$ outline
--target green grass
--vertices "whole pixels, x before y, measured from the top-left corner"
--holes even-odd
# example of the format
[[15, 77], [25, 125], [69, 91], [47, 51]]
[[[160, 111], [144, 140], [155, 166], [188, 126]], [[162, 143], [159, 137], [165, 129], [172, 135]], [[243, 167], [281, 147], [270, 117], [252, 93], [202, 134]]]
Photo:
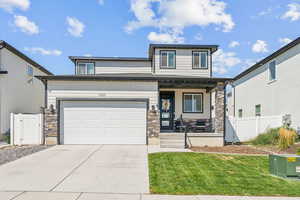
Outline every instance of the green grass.
[[177, 194], [186, 195], [190, 194], [225, 195], [242, 195], [265, 196], [300, 196], [300, 181], [293, 181], [275, 177], [270, 175], [268, 171], [268, 157], [264, 156], [248, 156], [211, 154], [189, 153], [157, 153], [155, 154], [149, 154], [150, 182], [150, 189], [152, 193], [159, 194]]

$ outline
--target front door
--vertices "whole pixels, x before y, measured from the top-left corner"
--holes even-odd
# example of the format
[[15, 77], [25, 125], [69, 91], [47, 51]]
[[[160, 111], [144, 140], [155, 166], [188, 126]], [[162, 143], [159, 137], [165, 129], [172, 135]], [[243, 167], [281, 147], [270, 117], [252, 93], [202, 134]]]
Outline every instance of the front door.
[[160, 95], [160, 124], [161, 130], [173, 130], [174, 122], [174, 92], [161, 92]]

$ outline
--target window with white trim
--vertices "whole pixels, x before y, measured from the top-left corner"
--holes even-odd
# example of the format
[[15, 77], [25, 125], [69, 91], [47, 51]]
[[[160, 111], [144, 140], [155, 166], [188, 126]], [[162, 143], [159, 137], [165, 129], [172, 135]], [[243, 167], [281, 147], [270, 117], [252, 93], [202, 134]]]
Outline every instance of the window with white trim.
[[194, 51], [193, 54], [193, 66], [191, 66], [195, 69], [207, 69], [208, 67], [208, 52], [206, 51]]
[[261, 105], [259, 104], [255, 106], [255, 116], [261, 116]]
[[203, 111], [203, 94], [201, 93], [187, 93], [183, 94], [183, 112], [188, 113], [202, 113]]
[[239, 109], [238, 112], [238, 117], [241, 118], [243, 117], [243, 109]]
[[32, 66], [27, 66], [27, 75], [31, 77], [33, 77], [34, 74], [33, 70], [34, 71]]
[[174, 51], [161, 51], [160, 54], [161, 61], [160, 62], [160, 67], [163, 68], [175, 68], [176, 56], [176, 52]]
[[76, 74], [81, 75], [90, 75], [95, 74], [95, 67], [94, 63], [85, 63], [79, 62], [77, 65], [77, 67]]
[[276, 79], [276, 61], [273, 61], [269, 63], [269, 81], [277, 80]]

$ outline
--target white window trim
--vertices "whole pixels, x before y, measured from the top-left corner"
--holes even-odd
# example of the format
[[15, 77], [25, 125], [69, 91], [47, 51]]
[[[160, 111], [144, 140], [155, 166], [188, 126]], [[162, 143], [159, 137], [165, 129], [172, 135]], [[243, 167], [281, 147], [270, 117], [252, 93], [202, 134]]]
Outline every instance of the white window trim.
[[[91, 62], [77, 62], [76, 65], [76, 74], [79, 75], [94, 75], [95, 73], [95, 63]], [[88, 74], [87, 71], [87, 64], [93, 64], [94, 66], [93, 73], [92, 74]], [[85, 74], [80, 74], [79, 71], [79, 64], [84, 64], [85, 66]]]
[[[277, 61], [275, 60], [270, 61], [267, 65], [268, 69], [268, 78], [267, 76], [268, 82], [269, 84], [274, 82], [277, 81], [277, 77], [278, 79], [277, 74]], [[272, 62], [273, 62], [275, 62], [275, 79], [271, 79], [273, 80], [269, 79], [271, 78], [270, 65]]]
[[[203, 108], [204, 104], [203, 99], [203, 93], [184, 93], [183, 96], [183, 113], [203, 113]], [[185, 99], [184, 97], [188, 95], [191, 95], [192, 97], [192, 111], [185, 111]], [[194, 100], [195, 102], [194, 96], [200, 96], [201, 101], [200, 104], [201, 102], [200, 107], [200, 111], [196, 111], [195, 105]]]
[[[174, 50], [161, 50], [160, 53], [160, 68], [163, 69], [176, 69], [176, 51]], [[167, 53], [167, 66], [163, 66], [162, 63], [162, 55], [163, 53]], [[170, 53], [174, 53], [174, 66], [170, 66], [169, 63], [169, 55]]]
[[[27, 76], [32, 77], [34, 76], [34, 70], [32, 66], [28, 65], [27, 66], [26, 70], [28, 70], [26, 72]], [[32, 73], [30, 75], [29, 70], [30, 69]]]
[[[192, 54], [192, 69], [208, 69], [209, 67], [209, 51], [201, 50], [197, 51], [193, 51]], [[194, 55], [195, 53], [199, 53], [199, 67], [195, 67], [194, 62]], [[201, 57], [201, 53], [202, 54], [205, 53], [206, 57], [206, 65], [207, 65], [206, 67], [202, 67]]]
[[[261, 104], [256, 104], [255, 107], [255, 117], [261, 117], [262, 113], [261, 106]], [[260, 108], [260, 112], [258, 113], [256, 112], [256, 109], [258, 105]], [[260, 114], [258, 115], [256, 114]]]

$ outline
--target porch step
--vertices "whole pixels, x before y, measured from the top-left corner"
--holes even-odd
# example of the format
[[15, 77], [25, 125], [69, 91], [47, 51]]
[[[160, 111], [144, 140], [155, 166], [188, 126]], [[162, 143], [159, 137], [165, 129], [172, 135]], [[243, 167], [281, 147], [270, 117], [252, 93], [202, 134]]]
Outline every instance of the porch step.
[[160, 147], [163, 148], [177, 148], [181, 149], [185, 148], [185, 135], [182, 133], [161, 133], [160, 136]]

